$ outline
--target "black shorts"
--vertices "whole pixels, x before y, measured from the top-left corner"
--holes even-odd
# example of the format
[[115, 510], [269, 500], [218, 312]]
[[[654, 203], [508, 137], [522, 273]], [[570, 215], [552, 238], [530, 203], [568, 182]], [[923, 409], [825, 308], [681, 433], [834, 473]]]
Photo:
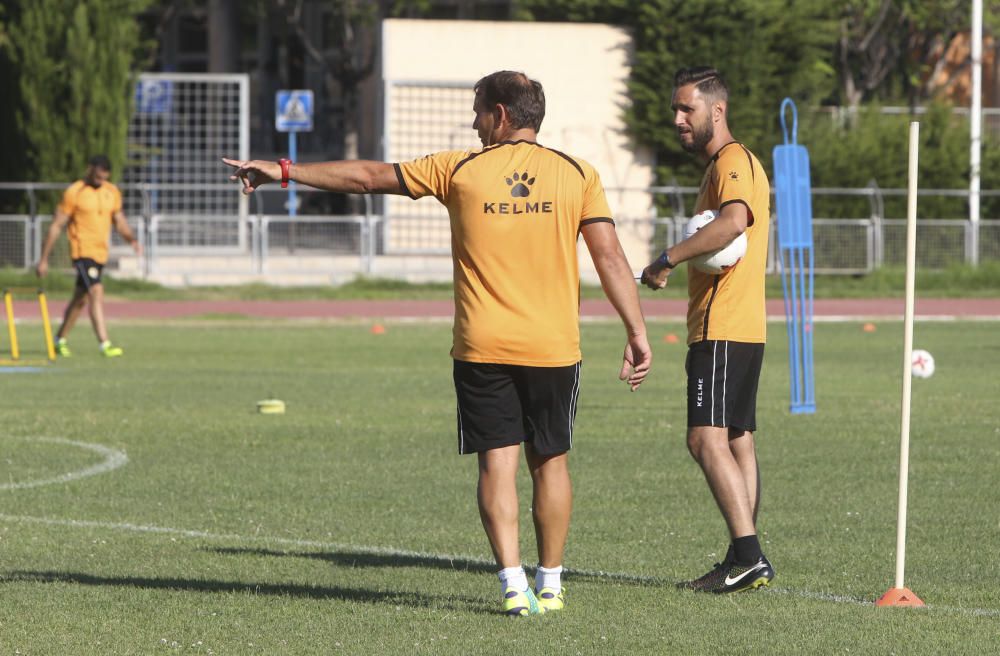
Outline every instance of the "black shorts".
[[481, 452], [530, 441], [537, 454], [554, 455], [568, 451], [572, 446], [573, 429], [579, 392], [581, 363], [560, 367], [542, 367], [466, 362], [455, 359], [453, 372], [457, 401], [459, 454]]
[[82, 258], [73, 260], [73, 266], [77, 273], [76, 287], [89, 291], [92, 285], [101, 283], [101, 277], [104, 265], [88, 258]]
[[765, 344], [712, 340], [706, 340], [690, 345], [685, 366], [688, 379], [688, 427], [703, 426], [727, 427], [751, 432], [756, 430], [756, 398]]

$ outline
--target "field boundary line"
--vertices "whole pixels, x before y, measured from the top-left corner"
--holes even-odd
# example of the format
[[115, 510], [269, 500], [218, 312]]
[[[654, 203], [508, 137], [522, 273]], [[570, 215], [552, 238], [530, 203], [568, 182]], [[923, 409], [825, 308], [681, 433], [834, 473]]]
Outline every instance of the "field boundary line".
[[98, 444], [78, 441], [55, 437], [17, 436], [2, 436], [0, 439], [16, 439], [28, 441], [72, 446], [94, 452], [105, 457], [103, 461], [88, 467], [48, 478], [0, 484], [0, 491], [25, 489], [69, 482], [109, 472], [124, 466], [128, 461], [127, 455], [122, 451]]
[[[235, 534], [219, 534], [196, 530], [127, 523], [0, 514], [0, 522], [23, 523], [165, 535], [219, 542], [260, 543], [331, 550], [351, 551], [374, 555], [458, 561], [477, 565], [494, 566], [494, 561], [483, 558], [397, 549], [393, 548], [270, 536], [246, 536]], [[677, 582], [657, 577], [597, 570], [566, 568], [565, 573], [572, 575], [649, 585], [672, 586]], [[874, 607], [874, 601], [846, 595], [785, 588], [768, 588], [766, 592], [826, 602]], [[954, 607], [950, 606], [927, 605], [913, 610], [917, 612], [942, 612], [982, 617], [1000, 617], [1000, 609]]]

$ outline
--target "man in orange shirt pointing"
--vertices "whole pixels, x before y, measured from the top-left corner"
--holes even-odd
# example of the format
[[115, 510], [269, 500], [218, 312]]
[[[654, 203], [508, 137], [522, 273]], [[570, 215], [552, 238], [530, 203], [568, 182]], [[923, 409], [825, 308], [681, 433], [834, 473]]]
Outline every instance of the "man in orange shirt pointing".
[[[561, 582], [562, 558], [569, 528], [572, 494], [568, 467], [580, 382], [578, 236], [583, 235], [607, 295], [626, 326], [626, 341], [620, 378], [636, 390], [647, 374], [652, 359], [633, 275], [617, 237], [601, 181], [595, 169], [585, 161], [538, 144], [536, 138], [546, 109], [542, 85], [519, 72], [501, 71], [482, 78], [475, 86], [474, 123], [483, 149], [440, 152], [406, 163], [350, 161], [297, 164], [288, 162], [226, 160], [248, 193], [266, 182], [294, 180], [318, 188], [345, 193], [390, 193], [417, 198], [432, 195], [448, 208], [451, 223], [455, 313], [452, 350], [459, 452], [478, 454], [478, 509], [498, 566], [504, 614], [527, 615], [563, 609], [565, 601]], [[539, 560], [534, 590], [529, 587], [519, 551], [516, 476], [522, 445], [533, 482], [533, 511]]]
[[70, 185], [64, 193], [46, 237], [36, 270], [39, 277], [44, 277], [48, 271], [48, 259], [63, 227], [67, 227], [72, 263], [77, 275], [74, 294], [65, 311], [63, 321], [57, 333], [56, 352], [65, 358], [71, 355], [66, 337], [89, 299], [91, 321], [103, 355], [107, 357], [117, 357], [123, 354], [122, 349], [110, 343], [104, 318], [102, 272], [108, 258], [111, 224], [140, 256], [142, 252], [141, 244], [134, 236], [122, 211], [121, 192], [109, 181], [111, 168], [110, 160], [102, 154], [91, 158], [84, 178]]

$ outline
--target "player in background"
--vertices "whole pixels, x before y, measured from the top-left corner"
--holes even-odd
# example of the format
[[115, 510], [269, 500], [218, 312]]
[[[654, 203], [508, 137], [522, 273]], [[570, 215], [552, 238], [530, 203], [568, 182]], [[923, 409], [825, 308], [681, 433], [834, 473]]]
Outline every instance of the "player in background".
[[[483, 146], [480, 150], [440, 152], [406, 163], [348, 161], [301, 164], [282, 162], [223, 160], [236, 169], [232, 178], [242, 180], [246, 194], [268, 181], [289, 180], [336, 192], [401, 194], [416, 198], [433, 195], [448, 208], [451, 224], [455, 312], [452, 349], [459, 453], [476, 453], [479, 472], [477, 496], [481, 519], [498, 566], [504, 614], [526, 615], [562, 609], [565, 602], [561, 574], [573, 500], [568, 464], [580, 385], [578, 236], [584, 237], [605, 291], [626, 326], [626, 342], [620, 376], [635, 391], [647, 375], [652, 358], [633, 276], [618, 239], [598, 173], [587, 162], [538, 144], [536, 137], [546, 110], [542, 85], [520, 73], [500, 70], [475, 84], [474, 125]], [[522, 446], [533, 482], [532, 516], [536, 531], [539, 562], [534, 589], [529, 586], [520, 556], [516, 478]]]
[[690, 453], [701, 467], [709, 487], [726, 522], [731, 540], [726, 557], [704, 576], [680, 585], [695, 590], [726, 593], [766, 586], [774, 576], [774, 569], [761, 550], [756, 525], [760, 496], [760, 480], [754, 438], [756, 427], [756, 396], [766, 337], [764, 281], [770, 216], [768, 179], [759, 161], [746, 146], [734, 140], [727, 123], [728, 89], [718, 70], [700, 67], [680, 69], [675, 75], [672, 108], [681, 145], [707, 165], [694, 211], [719, 210], [719, 216], [692, 236], [668, 248], [642, 272], [642, 282], [654, 290], [663, 288], [673, 267], [694, 257], [721, 249], [745, 231], [748, 242], [746, 255], [737, 265], [718, 275], [706, 274], [689, 265], [688, 353], [686, 362], [688, 415], [687, 443]]
[[90, 158], [84, 178], [75, 182], [66, 189], [58, 206], [44, 242], [36, 271], [38, 276], [44, 278], [48, 271], [48, 258], [63, 228], [67, 228], [73, 267], [77, 275], [74, 293], [65, 311], [62, 323], [57, 333], [56, 352], [64, 358], [72, 355], [66, 338], [89, 299], [91, 322], [99, 343], [100, 352], [107, 357], [122, 356], [123, 350], [110, 342], [104, 318], [102, 272], [108, 258], [110, 235], [112, 225], [133, 248], [138, 256], [142, 254], [142, 246], [132, 233], [122, 209], [122, 197], [117, 187], [109, 181], [111, 170], [110, 160], [104, 154]]

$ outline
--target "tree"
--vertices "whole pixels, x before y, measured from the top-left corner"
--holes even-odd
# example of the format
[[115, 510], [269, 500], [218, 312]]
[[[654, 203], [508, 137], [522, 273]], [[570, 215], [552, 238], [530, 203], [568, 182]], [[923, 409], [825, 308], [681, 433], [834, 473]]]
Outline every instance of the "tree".
[[0, 44], [5, 64], [12, 73], [12, 85], [7, 90], [24, 152], [11, 153], [5, 148], [6, 169], [24, 180], [69, 180], [81, 174], [89, 155], [100, 152], [108, 154], [119, 169], [125, 165], [126, 139], [134, 79], [133, 62], [145, 51], [136, 17], [150, 0], [15, 0], [6, 4], [9, 14]]
[[[358, 109], [360, 84], [373, 73], [377, 53], [377, 42], [373, 34], [379, 18], [385, 13], [385, 2], [371, 3], [354, 0], [341, 0], [329, 3], [331, 32], [320, 35], [319, 39], [313, 38], [308, 27], [303, 0], [274, 0], [277, 7], [286, 18], [289, 27], [295, 34], [308, 57], [323, 70], [327, 100], [340, 96], [344, 105], [342, 133], [344, 138], [343, 159], [355, 159], [359, 158]], [[322, 43], [324, 36], [330, 43]]]
[[730, 0], [723, 11], [713, 0], [654, 0], [638, 3], [627, 0], [527, 0], [521, 4], [529, 17], [540, 20], [570, 20], [606, 22], [631, 29], [635, 50], [630, 87], [631, 104], [626, 111], [626, 119], [636, 139], [655, 148], [659, 165], [656, 175], [661, 182], [677, 181], [696, 185], [703, 168], [678, 146], [671, 109], [672, 75], [681, 66], [711, 65], [721, 70], [728, 82], [734, 99], [730, 106], [730, 122], [737, 137], [751, 146], [769, 170], [770, 150], [778, 139], [778, 111], [782, 97], [793, 96], [801, 105], [816, 104], [836, 93], [836, 73], [828, 58], [837, 23], [829, 17], [822, 0]]
[[836, 46], [836, 61], [841, 80], [841, 103], [855, 109], [865, 100], [886, 100], [905, 97], [912, 103], [933, 97], [936, 90], [932, 69], [943, 64], [943, 52], [949, 41], [958, 33], [969, 29], [970, 13], [969, 3], [964, 0], [850, 0], [839, 5], [839, 36]]

